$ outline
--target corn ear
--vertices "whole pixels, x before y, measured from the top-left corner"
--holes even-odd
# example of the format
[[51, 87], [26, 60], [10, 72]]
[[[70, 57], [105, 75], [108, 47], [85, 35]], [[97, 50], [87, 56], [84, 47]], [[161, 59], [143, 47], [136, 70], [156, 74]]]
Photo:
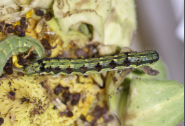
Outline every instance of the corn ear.
[[[93, 112], [95, 106], [98, 104], [103, 107], [105, 105], [103, 100], [96, 101], [97, 96], [103, 99], [103, 94], [98, 86], [94, 85], [92, 79], [89, 77], [84, 78], [83, 76], [79, 76], [80, 83], [77, 83], [77, 76], [71, 77], [65, 78], [67, 77], [53, 77], [47, 76], [43, 77], [39, 76], [24, 76], [20, 77], [10, 76], [9, 79], [0, 80], [0, 97], [1, 101], [0, 103], [1, 109], [0, 107], [1, 114], [0, 118], [4, 120], [3, 125], [9, 126], [13, 125], [17, 126], [28, 125], [26, 126], [43, 125], [41, 126], [50, 125], [55, 125], [57, 126], [62, 124], [63, 126], [74, 125], [75, 121], [79, 119], [82, 114], [88, 120], [89, 117], [90, 124], [94, 117], [90, 114]], [[72, 105], [71, 101], [66, 104], [63, 103], [63, 96], [65, 92], [63, 87], [63, 93], [56, 94], [56, 88], [60, 86], [64, 87], [68, 87], [70, 94], [80, 93], [80, 99], [77, 105]], [[60, 107], [63, 106], [61, 109], [57, 109], [54, 107]], [[101, 119], [97, 122], [103, 123]], [[72, 115], [67, 114], [70, 112]]]

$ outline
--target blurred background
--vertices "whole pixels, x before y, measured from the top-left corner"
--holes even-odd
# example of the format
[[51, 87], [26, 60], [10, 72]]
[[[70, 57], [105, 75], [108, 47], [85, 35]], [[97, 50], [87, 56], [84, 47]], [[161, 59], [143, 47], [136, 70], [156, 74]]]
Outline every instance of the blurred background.
[[[135, 35], [134, 40], [132, 44], [132, 49], [135, 50], [140, 51], [148, 49], [154, 49], [158, 51], [159, 53], [160, 58], [163, 60], [166, 65], [168, 72], [168, 79], [171, 80], [175, 80], [179, 82], [184, 83], [184, 0], [135, 0], [136, 4], [136, 8], [138, 25], [137, 31]], [[180, 126], [184, 126], [184, 122], [178, 125]]]
[[185, 26], [181, 25], [185, 23], [181, 21], [184, 19], [184, 0], [135, 0], [136, 4], [137, 19], [138, 23], [138, 27], [132, 45], [132, 49], [139, 51], [145, 50], [148, 49], [154, 49], [158, 51], [161, 59], [164, 61], [167, 67], [169, 76], [168, 79], [171, 80], [175, 80], [179, 82], [184, 83], [184, 27]]

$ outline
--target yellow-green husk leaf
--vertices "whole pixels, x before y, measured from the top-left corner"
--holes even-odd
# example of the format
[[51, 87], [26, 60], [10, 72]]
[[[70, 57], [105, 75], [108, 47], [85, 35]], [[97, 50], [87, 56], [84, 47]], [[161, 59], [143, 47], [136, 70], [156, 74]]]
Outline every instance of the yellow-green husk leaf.
[[[80, 26], [80, 24], [85, 23], [93, 26], [93, 36], [91, 42], [95, 42], [104, 43], [104, 24], [106, 21], [110, 13], [111, 9], [111, 1], [107, 0], [101, 1], [103, 0], [91, 1], [79, 1], [81, 0], [73, 1], [63, 1], [55, 0], [53, 5], [53, 9], [54, 15], [57, 20], [62, 32], [66, 34], [69, 32], [70, 28], [74, 30], [74, 26]], [[78, 30], [80, 29], [75, 29]]]
[[126, 110], [124, 115], [121, 119], [125, 123], [122, 125], [128, 126], [132, 125], [133, 126], [164, 126], [174, 126], [181, 122], [183, 120], [184, 116], [184, 84], [174, 81], [170, 81], [150, 80], [134, 79], [131, 83], [127, 102], [126, 106]]
[[108, 20], [107, 21], [105, 25], [105, 45], [116, 45], [120, 47], [130, 47], [132, 38], [133, 38], [133, 35], [136, 29], [136, 20], [135, 7], [134, 0], [112, 0], [112, 10]]

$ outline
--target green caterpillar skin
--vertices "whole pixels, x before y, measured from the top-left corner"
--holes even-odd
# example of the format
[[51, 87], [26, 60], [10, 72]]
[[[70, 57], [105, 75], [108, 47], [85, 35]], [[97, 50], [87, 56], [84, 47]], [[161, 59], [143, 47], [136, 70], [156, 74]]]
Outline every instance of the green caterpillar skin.
[[34, 53], [36, 53], [38, 55], [37, 58], [38, 59], [44, 58], [45, 56], [45, 51], [41, 43], [37, 40], [31, 37], [27, 36], [23, 37], [19, 37], [15, 35], [11, 36], [10, 36], [1, 41], [0, 42], [0, 76], [1, 76], [3, 71], [3, 67], [4, 67], [8, 59], [13, 55], [15, 55], [19, 53], [20, 52], [25, 52], [32, 47], [34, 47], [35, 48]]
[[64, 75], [73, 74], [90, 74], [94, 73], [121, 69], [128, 68], [135, 68], [143, 66], [147, 66], [154, 63], [158, 61], [159, 57], [158, 53], [156, 51], [152, 50], [151, 51], [135, 52], [127, 52], [112, 56], [106, 56], [97, 58], [83, 59], [70, 59], [56, 58], [58, 57], [52, 58], [46, 58], [38, 60], [28, 65], [24, 70], [25, 70], [25, 74], [29, 75], [34, 74], [39, 74], [43, 75], [48, 74], [52, 75], [59, 74], [66, 74]]

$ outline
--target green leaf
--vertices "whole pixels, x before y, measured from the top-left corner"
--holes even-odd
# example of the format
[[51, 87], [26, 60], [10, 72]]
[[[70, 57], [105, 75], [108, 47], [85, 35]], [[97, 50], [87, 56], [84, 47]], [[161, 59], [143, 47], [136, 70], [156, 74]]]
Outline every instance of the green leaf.
[[128, 98], [126, 105], [126, 110], [124, 115], [121, 120], [123, 120], [125, 126], [174, 126], [181, 122], [184, 118], [184, 84], [174, 81], [149, 80], [133, 79], [132, 84], [131, 82]]

